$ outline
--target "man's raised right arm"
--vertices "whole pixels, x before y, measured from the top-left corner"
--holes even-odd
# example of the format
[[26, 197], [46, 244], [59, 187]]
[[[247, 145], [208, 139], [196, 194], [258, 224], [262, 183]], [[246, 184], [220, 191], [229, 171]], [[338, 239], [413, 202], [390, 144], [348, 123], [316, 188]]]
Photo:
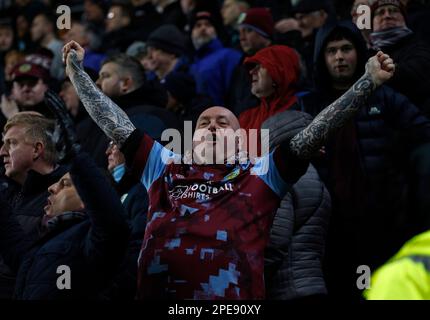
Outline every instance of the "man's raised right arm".
[[83, 69], [82, 64], [84, 56], [84, 50], [76, 41], [72, 41], [63, 46], [63, 59], [66, 64], [66, 72], [75, 88], [78, 95], [88, 113], [95, 122], [111, 140], [113, 140], [117, 145], [122, 146], [125, 141], [136, 128], [132, 123], [125, 112], [100, 90]]

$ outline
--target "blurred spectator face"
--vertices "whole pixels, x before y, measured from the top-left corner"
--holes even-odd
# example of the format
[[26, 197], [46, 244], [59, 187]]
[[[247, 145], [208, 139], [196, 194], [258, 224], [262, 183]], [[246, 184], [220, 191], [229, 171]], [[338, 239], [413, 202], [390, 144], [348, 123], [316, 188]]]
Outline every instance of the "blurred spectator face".
[[274, 87], [274, 83], [266, 68], [262, 67], [259, 63], [254, 68], [250, 70], [250, 72], [252, 83], [251, 91], [257, 98], [267, 97], [274, 93], [275, 89]]
[[197, 21], [192, 30], [192, 35], [191, 33], [193, 43], [195, 48], [198, 49], [200, 48], [211, 41], [217, 37], [216, 31], [215, 29], [209, 21], [205, 19], [202, 19]]
[[30, 30], [31, 34], [32, 41], [37, 42], [41, 41], [46, 34], [50, 33], [49, 27], [49, 23], [48, 23], [43, 15], [37, 15], [33, 20], [33, 22]]
[[331, 77], [334, 81], [349, 81], [353, 76], [356, 70], [357, 62], [357, 53], [353, 43], [345, 39], [337, 41], [330, 41], [326, 46], [324, 54], [325, 58], [325, 62], [329, 73]]
[[103, 21], [104, 19], [104, 13], [101, 7], [89, 0], [85, 0], [84, 5], [84, 14], [87, 20], [92, 22], [96, 22]]
[[148, 62], [147, 60], [148, 65], [145, 67], [153, 68], [151, 69], [155, 71], [171, 64], [175, 57], [174, 55], [163, 51], [163, 50], [157, 48], [149, 47], [148, 50]]
[[33, 106], [38, 104], [44, 100], [44, 93], [48, 90], [48, 86], [44, 83], [42, 79], [31, 77], [23, 77], [13, 81], [12, 91], [12, 95], [18, 106], [24, 107], [29, 106]]
[[3, 135], [3, 144], [0, 150], [0, 156], [3, 157], [3, 161], [5, 170], [5, 175], [14, 180], [22, 183], [25, 179], [27, 172], [33, 166], [35, 154], [35, 145], [27, 135], [26, 133], [27, 129], [25, 126], [13, 126]]
[[109, 10], [106, 20], [106, 31], [109, 32], [128, 26], [130, 23], [130, 19], [128, 16], [124, 15], [121, 6], [112, 6]]
[[8, 26], [0, 26], [0, 52], [4, 52], [9, 50], [12, 46], [14, 37], [14, 34], [12, 28]]
[[406, 25], [405, 20], [399, 8], [395, 6], [391, 5], [386, 5], [380, 7], [376, 9], [374, 13], [373, 24], [373, 31], [378, 32], [376, 31], [381, 31], [389, 28], [400, 27], [405, 27]]
[[16, 65], [20, 62], [25, 58], [25, 55], [20, 52], [16, 50], [11, 50], [13, 51], [8, 52], [5, 57], [5, 65], [4, 69], [5, 75], [5, 79], [8, 81], [12, 80], [11, 77], [10, 73], [12, 72], [14, 66]]
[[180, 0], [180, 3], [182, 11], [185, 15], [188, 15], [194, 9], [195, 5], [195, 0]]
[[78, 113], [79, 109], [79, 105], [80, 101], [75, 89], [71, 83], [70, 81], [65, 81], [62, 85], [61, 90], [59, 94], [65, 103], [67, 110], [71, 113], [73, 117], [76, 117]]
[[314, 29], [320, 28], [325, 22], [327, 17], [327, 13], [323, 10], [318, 10], [320, 11], [316, 11], [308, 13], [296, 13], [294, 18], [298, 21], [299, 27], [302, 32], [302, 37], [306, 37], [312, 34]]
[[22, 15], [18, 15], [16, 19], [16, 29], [18, 37], [21, 38], [25, 36], [29, 29], [29, 23], [26, 18]]
[[245, 53], [249, 55], [254, 54], [259, 50], [266, 47], [270, 45], [270, 40], [262, 36], [258, 33], [255, 31], [249, 28], [245, 27], [240, 27], [239, 31], [240, 33], [240, 44], [242, 49]]
[[121, 164], [125, 163], [125, 158], [123, 154], [118, 147], [118, 146], [111, 141], [105, 153], [108, 157], [108, 169], [111, 173], [112, 172], [114, 168]]
[[[228, 143], [231, 139], [231, 131], [226, 129], [238, 130], [240, 127], [239, 121], [231, 111], [225, 108], [216, 106], [207, 109], [201, 113], [197, 121], [193, 137], [193, 147], [196, 152], [198, 148], [202, 148], [206, 151], [204, 157], [199, 151], [194, 154], [195, 159], [201, 163], [209, 163], [206, 161], [216, 161], [216, 163], [221, 163], [235, 154], [238, 149], [236, 143]], [[210, 157], [205, 159], [205, 156]]]
[[85, 26], [79, 23], [73, 23], [70, 30], [66, 33], [65, 37], [65, 41], [66, 43], [72, 40], [76, 41], [77, 42], [82, 46], [84, 47], [88, 45], [89, 41], [88, 37], [85, 32]]
[[103, 65], [99, 73], [99, 77], [96, 82], [100, 89], [108, 96], [112, 98], [117, 97], [122, 95], [121, 84], [122, 80], [119, 74], [119, 67], [116, 63], [108, 62]]
[[84, 205], [72, 181], [70, 174], [66, 173], [57, 183], [55, 183], [48, 188], [48, 191], [50, 194], [47, 200], [47, 204], [44, 209], [47, 216], [50, 217], [54, 217], [65, 212], [75, 211], [81, 211], [84, 209]]
[[146, 55], [142, 56], [139, 60], [141, 64], [145, 70], [146, 71], [155, 71], [155, 63], [152, 58], [148, 51], [148, 53]]
[[234, 25], [242, 11], [239, 4], [236, 0], [225, 0], [221, 9], [221, 14], [223, 18], [223, 24], [227, 26]]

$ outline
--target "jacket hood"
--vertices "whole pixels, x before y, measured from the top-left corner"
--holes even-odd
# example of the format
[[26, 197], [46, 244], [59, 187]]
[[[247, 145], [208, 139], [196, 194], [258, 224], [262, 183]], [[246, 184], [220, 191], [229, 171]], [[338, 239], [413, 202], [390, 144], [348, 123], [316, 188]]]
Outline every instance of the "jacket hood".
[[400, 251], [391, 259], [395, 260], [404, 257], [412, 255], [430, 255], [430, 230], [420, 234], [414, 237], [404, 244]]
[[[277, 89], [274, 94], [270, 97], [270, 106], [278, 106], [280, 107], [286, 104], [291, 105], [296, 101], [295, 95], [300, 76], [300, 66], [299, 57], [295, 50], [287, 46], [281, 45], [275, 45], [263, 49], [259, 51], [254, 55], [245, 59], [244, 64], [249, 68], [256, 64], [260, 64], [266, 69], [273, 80], [277, 84]], [[262, 102], [266, 102], [267, 98], [262, 98]]]
[[356, 71], [353, 79], [358, 79], [363, 74], [367, 57], [367, 50], [365, 42], [358, 28], [350, 21], [330, 21], [320, 28], [316, 36], [314, 54], [314, 80], [315, 88], [319, 91], [325, 91], [331, 87], [331, 80], [326, 67], [324, 56], [324, 50], [327, 44], [328, 37], [332, 35], [333, 32], [339, 29], [343, 30], [350, 41], [352, 41], [356, 49], [358, 58]]

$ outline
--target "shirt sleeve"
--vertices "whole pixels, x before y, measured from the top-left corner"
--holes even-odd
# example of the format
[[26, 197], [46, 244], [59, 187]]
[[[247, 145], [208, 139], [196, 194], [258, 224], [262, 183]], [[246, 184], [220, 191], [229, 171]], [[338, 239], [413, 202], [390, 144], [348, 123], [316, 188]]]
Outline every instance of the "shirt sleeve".
[[298, 158], [289, 152], [287, 147], [283, 148], [282, 144], [263, 157], [257, 159], [251, 173], [257, 175], [281, 198], [286, 194], [290, 186], [297, 182], [301, 176], [305, 174], [308, 168], [309, 162]]
[[257, 175], [281, 198], [287, 193], [289, 187], [295, 183], [307, 170], [309, 162], [305, 160], [299, 159], [287, 151], [289, 149], [282, 147], [282, 145], [263, 157], [257, 159], [251, 173]]
[[177, 163], [181, 160], [180, 156], [165, 148], [161, 144], [154, 140], [148, 135], [136, 129], [125, 142], [121, 150], [125, 155], [127, 168], [130, 168], [132, 176], [138, 179], [148, 191], [153, 183], [155, 181], [162, 176], [165, 171], [167, 165], [171, 163]]

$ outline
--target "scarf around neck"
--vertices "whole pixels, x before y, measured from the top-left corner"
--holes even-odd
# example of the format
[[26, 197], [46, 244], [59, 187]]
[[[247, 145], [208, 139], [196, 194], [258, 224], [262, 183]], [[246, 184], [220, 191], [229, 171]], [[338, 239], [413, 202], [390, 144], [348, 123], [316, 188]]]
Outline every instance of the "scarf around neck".
[[390, 28], [382, 31], [374, 32], [370, 34], [370, 41], [373, 49], [378, 50], [382, 48], [389, 47], [395, 44], [400, 40], [412, 34], [414, 32], [407, 27], [393, 27], [395, 28]]

